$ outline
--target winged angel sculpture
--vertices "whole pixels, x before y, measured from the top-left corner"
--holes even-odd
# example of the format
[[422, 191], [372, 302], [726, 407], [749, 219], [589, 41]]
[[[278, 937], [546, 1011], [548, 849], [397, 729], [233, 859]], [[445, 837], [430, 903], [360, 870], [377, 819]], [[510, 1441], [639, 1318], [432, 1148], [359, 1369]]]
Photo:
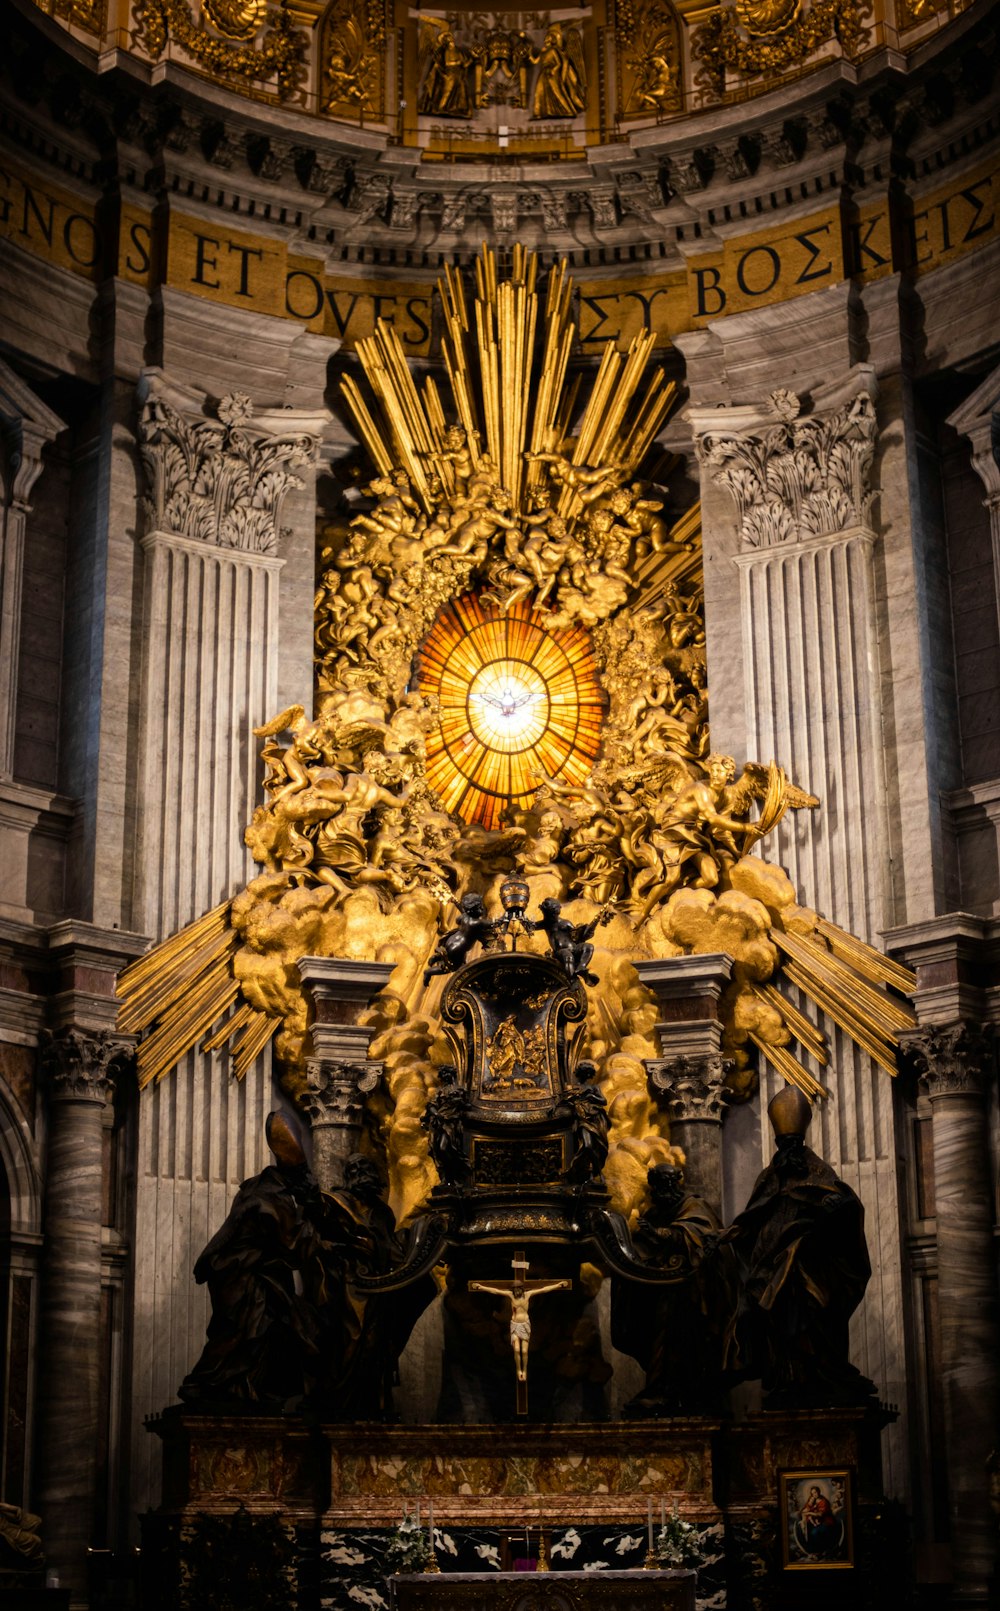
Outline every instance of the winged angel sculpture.
[[[307, 1016], [296, 965], [305, 954], [377, 959], [394, 965], [389, 985], [370, 1007], [371, 1056], [383, 1060], [387, 1079], [368, 1103], [372, 1145], [385, 1155], [397, 1217], [413, 1213], [437, 1179], [421, 1120], [452, 1054], [438, 1018], [442, 936], [490, 944], [503, 879], [516, 871], [535, 914], [557, 911], [592, 938], [590, 1008], [578, 1053], [596, 1065], [611, 1124], [605, 1178], [622, 1213], [638, 1212], [650, 1167], [677, 1157], [648, 1090], [643, 1060], [655, 1056], [656, 1007], [634, 968], [636, 958], [726, 951], [736, 962], [722, 1006], [733, 1099], [752, 1091], [758, 1053], [814, 1099], [823, 1094], [824, 1035], [779, 985], [792, 985], [892, 1073], [896, 1036], [911, 1016], [886, 987], [906, 991], [910, 974], [799, 903], [786, 873], [754, 852], [787, 814], [819, 805], [774, 762], [743, 766], [710, 750], [698, 508], [674, 518], [642, 469], [673, 402], [673, 386], [647, 367], [654, 338], [644, 333], [622, 354], [610, 342], [585, 402], [565, 379], [574, 333], [565, 264], [551, 270], [542, 309], [535, 258], [517, 249], [511, 279], [500, 283], [489, 252], [477, 262], [474, 319], [457, 269], [439, 284], [444, 314], [442, 366], [451, 385], [451, 421], [433, 377], [418, 388], [390, 323], [358, 345], [368, 390], [349, 377], [343, 389], [375, 468], [364, 512], [329, 529], [316, 603], [317, 714], [293, 706], [262, 727], [265, 796], [245, 834], [260, 871], [246, 889], [133, 965], [121, 978], [122, 1027], [140, 1032], [140, 1079], [161, 1079], [190, 1049], [233, 1043], [233, 1072], [239, 1077], [272, 1039], [282, 1082], [293, 1099], [305, 1092]], [[524, 944], [544, 946], [544, 924], [535, 922]]]

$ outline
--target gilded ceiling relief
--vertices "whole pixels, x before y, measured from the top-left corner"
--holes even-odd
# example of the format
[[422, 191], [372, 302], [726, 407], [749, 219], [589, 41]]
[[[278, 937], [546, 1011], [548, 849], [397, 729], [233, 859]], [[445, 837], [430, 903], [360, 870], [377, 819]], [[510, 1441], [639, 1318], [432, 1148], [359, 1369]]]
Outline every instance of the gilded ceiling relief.
[[615, 10], [615, 51], [617, 70], [617, 103], [623, 120], [647, 119], [651, 116], [661, 117], [680, 112], [683, 101], [683, 76], [679, 22], [676, 13], [667, 0], [618, 0]]
[[424, 10], [420, 14], [418, 111], [425, 116], [468, 119], [493, 106], [524, 115], [532, 122], [577, 118], [587, 109], [587, 77], [581, 24], [583, 13], [503, 13], [481, 12], [437, 14]]
[[[689, 106], [763, 93], [779, 81], [797, 78], [831, 58], [861, 59], [890, 34], [902, 34], [904, 49], [917, 45], [931, 26], [966, 8], [956, 0], [901, 0], [891, 13], [883, 0], [729, 0], [679, 13], [669, 0], [595, 0], [594, 5], [528, 10], [449, 9], [373, 0], [301, 0], [291, 7], [268, 5], [265, 0], [132, 0], [130, 48], [151, 61], [172, 56], [207, 76], [271, 101], [292, 101], [328, 119], [382, 126], [403, 145], [423, 146], [431, 158], [481, 152], [572, 156], [587, 143], [612, 139], [622, 125], [676, 118]], [[106, 0], [35, 0], [46, 13], [113, 46]]]
[[692, 52], [697, 64], [693, 80], [703, 99], [719, 98], [732, 86], [729, 81], [763, 76], [770, 86], [778, 78], [802, 69], [811, 57], [834, 54], [855, 61], [871, 43], [872, 0], [737, 0], [719, 7], [693, 33]]
[[354, 119], [367, 116], [379, 121], [385, 113], [386, 23], [384, 0], [335, 0], [326, 13], [321, 29], [319, 103], [321, 111], [334, 117]]
[[280, 100], [288, 100], [300, 94], [308, 79], [308, 36], [293, 24], [287, 9], [262, 6], [259, 0], [204, 0], [200, 7], [189, 5], [186, 0], [138, 0], [133, 9], [132, 44], [157, 61], [172, 43], [213, 77], [247, 87], [263, 84]]
[[584, 135], [597, 126], [601, 97], [596, 88], [596, 38], [591, 8], [562, 8], [544, 11], [410, 11], [405, 32], [406, 74], [415, 114], [406, 124], [407, 140], [425, 145], [432, 154], [442, 149], [475, 152], [487, 146], [510, 152], [582, 148]]

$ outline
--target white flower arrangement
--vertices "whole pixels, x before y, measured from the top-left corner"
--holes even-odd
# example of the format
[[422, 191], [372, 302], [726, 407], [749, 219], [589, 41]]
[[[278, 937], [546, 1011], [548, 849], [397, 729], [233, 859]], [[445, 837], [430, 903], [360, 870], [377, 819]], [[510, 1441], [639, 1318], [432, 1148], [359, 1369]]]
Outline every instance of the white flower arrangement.
[[697, 1526], [681, 1517], [675, 1504], [673, 1512], [663, 1523], [655, 1539], [655, 1552], [658, 1563], [663, 1567], [674, 1568], [699, 1568], [702, 1559]]
[[430, 1547], [426, 1528], [422, 1526], [416, 1517], [406, 1514], [394, 1531], [386, 1548], [385, 1565], [391, 1573], [423, 1572], [430, 1558]]

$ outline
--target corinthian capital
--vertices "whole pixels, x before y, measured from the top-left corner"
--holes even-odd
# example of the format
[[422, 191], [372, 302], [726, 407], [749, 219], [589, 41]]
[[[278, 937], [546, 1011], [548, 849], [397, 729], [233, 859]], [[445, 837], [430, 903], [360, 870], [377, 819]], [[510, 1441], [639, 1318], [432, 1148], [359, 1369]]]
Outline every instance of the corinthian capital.
[[698, 451], [714, 480], [730, 492], [739, 512], [741, 540], [750, 548], [763, 548], [827, 536], [855, 527], [870, 528], [872, 497], [870, 478], [877, 428], [874, 402], [868, 390], [863, 388], [848, 402], [832, 411], [802, 417], [800, 399], [787, 389], [773, 392], [769, 401], [771, 420], [737, 430], [712, 431], [699, 437]]
[[726, 1102], [725, 1081], [730, 1064], [721, 1055], [709, 1054], [681, 1055], [647, 1061], [646, 1066], [650, 1081], [670, 1119], [675, 1122], [702, 1120], [720, 1122]]
[[323, 1059], [313, 1059], [305, 1065], [305, 1090], [298, 1096], [298, 1106], [309, 1118], [312, 1125], [358, 1126], [362, 1122], [365, 1098], [375, 1089], [381, 1076], [381, 1063], [344, 1063]]
[[86, 1032], [70, 1026], [54, 1032], [43, 1030], [39, 1048], [41, 1065], [51, 1100], [92, 1102], [103, 1104], [112, 1098], [115, 1081], [132, 1055], [131, 1044], [105, 1032]]
[[183, 400], [194, 406], [195, 397], [181, 399], [179, 387], [171, 389], [156, 373], [143, 376], [139, 437], [148, 490], [144, 502], [147, 533], [156, 531], [247, 553], [275, 555], [281, 534], [280, 513], [286, 493], [305, 484], [293, 471], [311, 461], [317, 444], [315, 435], [278, 432], [257, 419], [249, 396], [231, 393], [218, 402], [215, 420], [178, 405]]
[[961, 1021], [942, 1026], [931, 1026], [907, 1032], [902, 1039], [904, 1056], [919, 1077], [920, 1083], [931, 1099], [948, 1095], [983, 1095], [993, 1072], [993, 1037], [991, 1027], [967, 1021]]

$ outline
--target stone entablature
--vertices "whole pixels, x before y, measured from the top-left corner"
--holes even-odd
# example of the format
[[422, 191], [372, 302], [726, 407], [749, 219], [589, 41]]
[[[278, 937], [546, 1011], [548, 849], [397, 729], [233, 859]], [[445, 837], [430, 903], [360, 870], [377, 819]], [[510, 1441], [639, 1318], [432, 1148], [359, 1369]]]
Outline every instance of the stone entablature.
[[[839, 64], [830, 62], [803, 84], [744, 107], [693, 108], [683, 119], [590, 132], [569, 161], [532, 161], [529, 154], [484, 146], [430, 164], [384, 129], [318, 120], [292, 101], [278, 114], [219, 90], [201, 105], [170, 65], [157, 85], [130, 84], [127, 107], [114, 97], [111, 73], [98, 80], [77, 64], [54, 62], [29, 113], [10, 125], [16, 149], [5, 156], [6, 234], [21, 248], [95, 284], [106, 271], [151, 293], [163, 285], [236, 309], [294, 321], [351, 349], [382, 315], [396, 322], [409, 357], [430, 354], [433, 286], [444, 260], [469, 260], [472, 242], [491, 237], [502, 251], [516, 240], [569, 258], [578, 278], [584, 352], [612, 336], [625, 343], [643, 327], [654, 329], [661, 346], [714, 318], [775, 304], [846, 282], [871, 284], [895, 272], [913, 272], [918, 280], [989, 244], [999, 230], [983, 64], [996, 49], [990, 27], [971, 10], [942, 38], [932, 61], [913, 68], [890, 119], [878, 73], [861, 86], [845, 86]], [[24, 20], [7, 71], [21, 75], [27, 50], [44, 59], [45, 48]], [[120, 171], [121, 193], [112, 200], [99, 182], [109, 163]], [[74, 86], [47, 105], [47, 84], [68, 71]], [[945, 106], [939, 90], [945, 72], [951, 89]], [[889, 202], [888, 172], [901, 193]]]

